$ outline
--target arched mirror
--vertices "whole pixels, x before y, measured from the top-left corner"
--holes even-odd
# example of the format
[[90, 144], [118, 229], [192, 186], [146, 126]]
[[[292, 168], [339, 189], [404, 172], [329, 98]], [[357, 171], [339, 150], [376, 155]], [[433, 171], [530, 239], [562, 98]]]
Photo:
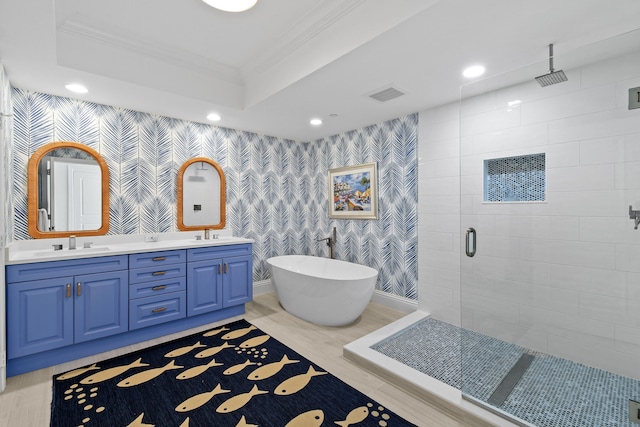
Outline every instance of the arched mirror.
[[224, 172], [216, 162], [203, 156], [187, 160], [179, 169], [177, 179], [177, 202], [178, 228], [183, 231], [209, 229], [221, 229], [225, 228], [226, 212], [226, 184]]
[[34, 152], [28, 163], [28, 233], [35, 238], [47, 238], [64, 237], [72, 235], [81, 236], [105, 235], [109, 228], [109, 177], [107, 164], [98, 152], [87, 146], [74, 142], [53, 142], [42, 147]]

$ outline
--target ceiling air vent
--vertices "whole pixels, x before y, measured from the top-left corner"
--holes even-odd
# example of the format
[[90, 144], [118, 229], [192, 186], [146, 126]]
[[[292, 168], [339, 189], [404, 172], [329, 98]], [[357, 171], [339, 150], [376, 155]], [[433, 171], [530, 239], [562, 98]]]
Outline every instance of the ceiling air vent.
[[396, 98], [401, 96], [405, 94], [405, 93], [393, 87], [389, 87], [389, 88], [379, 91], [368, 96], [380, 102], [385, 102]]

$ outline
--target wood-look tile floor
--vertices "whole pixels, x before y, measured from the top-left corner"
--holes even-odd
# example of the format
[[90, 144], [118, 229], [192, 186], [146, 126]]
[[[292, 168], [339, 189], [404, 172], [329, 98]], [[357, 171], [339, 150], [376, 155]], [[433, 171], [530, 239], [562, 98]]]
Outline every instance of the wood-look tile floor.
[[[283, 343], [409, 421], [421, 426], [438, 427], [459, 427], [468, 425], [464, 419], [419, 399], [346, 360], [342, 355], [343, 346], [402, 317], [405, 314], [372, 302], [355, 324], [345, 327], [325, 327], [314, 325], [290, 315], [281, 308], [274, 293], [256, 296], [253, 302], [247, 304], [244, 318]], [[0, 394], [0, 426], [13, 427], [49, 426], [51, 400], [52, 376], [59, 373], [95, 362], [120, 355], [226, 323], [237, 318], [232, 318], [213, 324], [130, 346], [60, 365], [8, 378], [6, 390]]]

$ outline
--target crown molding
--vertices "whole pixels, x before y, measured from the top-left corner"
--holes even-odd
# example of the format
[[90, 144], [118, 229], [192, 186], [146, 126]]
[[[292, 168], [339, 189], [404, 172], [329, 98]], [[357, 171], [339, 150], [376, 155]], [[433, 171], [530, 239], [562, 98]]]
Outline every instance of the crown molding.
[[[108, 46], [127, 51], [174, 65], [178, 64], [183, 68], [201, 71], [225, 82], [243, 86], [244, 82], [239, 69], [225, 65], [205, 57], [165, 45], [160, 46], [149, 39], [143, 39], [139, 35], [128, 33], [122, 28], [108, 30], [103, 28], [98, 22], [89, 22], [88, 18], [75, 15], [80, 20], [67, 20], [57, 27], [57, 33], [84, 39], [98, 45]], [[64, 46], [57, 45], [58, 49], [64, 49]]]
[[265, 70], [270, 68], [284, 60], [298, 50], [326, 32], [339, 21], [367, 2], [367, 0], [351, 0], [347, 2], [334, 0], [330, 2], [321, 2], [281, 34], [280, 42], [268, 49], [263, 50], [261, 54], [241, 67], [241, 72], [246, 81]]

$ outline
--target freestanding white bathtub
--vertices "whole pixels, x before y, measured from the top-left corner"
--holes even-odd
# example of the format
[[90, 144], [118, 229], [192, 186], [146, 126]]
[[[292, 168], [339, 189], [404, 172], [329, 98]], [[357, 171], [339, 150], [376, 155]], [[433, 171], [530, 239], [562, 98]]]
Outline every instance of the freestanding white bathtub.
[[269, 258], [267, 262], [271, 273], [271, 280], [283, 308], [291, 314], [315, 324], [327, 326], [339, 326], [351, 324], [360, 316], [370, 301], [375, 288], [378, 272], [373, 268], [353, 263], [328, 258], [300, 255], [289, 255]]

